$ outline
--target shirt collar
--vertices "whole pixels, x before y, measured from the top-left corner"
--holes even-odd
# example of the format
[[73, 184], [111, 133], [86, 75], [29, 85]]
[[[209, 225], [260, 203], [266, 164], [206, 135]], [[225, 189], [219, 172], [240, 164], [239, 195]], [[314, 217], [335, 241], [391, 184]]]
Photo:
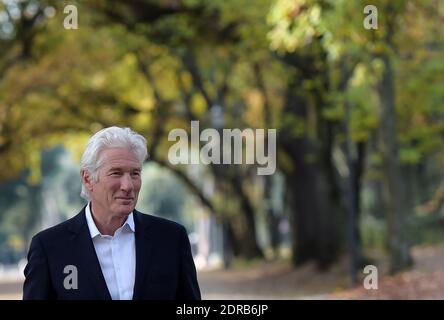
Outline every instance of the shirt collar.
[[[88, 227], [90, 232], [91, 238], [95, 238], [96, 236], [101, 235], [102, 236], [95, 223], [93, 219], [90, 207], [90, 202], [89, 202], [85, 209], [85, 213]], [[133, 232], [135, 232], [135, 227], [133, 213], [132, 211], [128, 216], [124, 224], [121, 228], [125, 227], [130, 229]]]

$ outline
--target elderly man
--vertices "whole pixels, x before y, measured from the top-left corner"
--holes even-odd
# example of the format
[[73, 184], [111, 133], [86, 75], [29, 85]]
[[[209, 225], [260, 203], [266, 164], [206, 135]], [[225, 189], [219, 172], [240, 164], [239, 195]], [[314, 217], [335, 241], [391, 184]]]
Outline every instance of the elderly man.
[[176, 223], [160, 218], [140, 213], [135, 209], [141, 184], [141, 175], [142, 165], [147, 156], [146, 139], [128, 128], [110, 127], [101, 130], [91, 137], [81, 160], [82, 197], [88, 199], [88, 204], [74, 217], [60, 224], [39, 233], [33, 237], [28, 254], [28, 263], [24, 272], [26, 277], [23, 290], [23, 299], [111, 299], [115, 300], [146, 299], [166, 300], [171, 299], [192, 300], [201, 298], [195, 267], [191, 253], [189, 240], [184, 227]]

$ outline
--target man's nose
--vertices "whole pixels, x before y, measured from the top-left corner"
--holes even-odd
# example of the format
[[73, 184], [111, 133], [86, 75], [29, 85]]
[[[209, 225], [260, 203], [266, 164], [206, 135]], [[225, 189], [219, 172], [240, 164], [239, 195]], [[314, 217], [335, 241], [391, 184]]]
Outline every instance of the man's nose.
[[124, 191], [129, 192], [133, 190], [133, 183], [130, 175], [129, 174], [125, 174], [122, 176], [121, 183], [121, 190]]

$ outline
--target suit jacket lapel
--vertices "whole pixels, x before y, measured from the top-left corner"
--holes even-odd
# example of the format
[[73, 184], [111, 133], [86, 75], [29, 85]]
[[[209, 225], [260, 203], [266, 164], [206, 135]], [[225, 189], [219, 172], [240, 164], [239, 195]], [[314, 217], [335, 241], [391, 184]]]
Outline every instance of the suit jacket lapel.
[[111, 300], [111, 296], [107, 287], [94, 246], [85, 217], [85, 210], [83, 209], [74, 219], [73, 224], [70, 225], [71, 236], [73, 252], [80, 266], [79, 277], [81, 277], [82, 273], [86, 273], [86, 275], [89, 279], [92, 285], [99, 295], [99, 299], [106, 299]]
[[153, 242], [152, 233], [148, 231], [151, 225], [150, 223], [144, 223], [140, 216], [143, 214], [134, 210], [135, 230], [136, 259], [136, 266], [135, 285], [133, 295], [133, 300], [141, 299], [141, 291], [143, 287], [148, 283], [146, 280], [148, 276], [150, 267], [153, 265], [150, 262], [150, 258], [152, 254], [153, 250]]

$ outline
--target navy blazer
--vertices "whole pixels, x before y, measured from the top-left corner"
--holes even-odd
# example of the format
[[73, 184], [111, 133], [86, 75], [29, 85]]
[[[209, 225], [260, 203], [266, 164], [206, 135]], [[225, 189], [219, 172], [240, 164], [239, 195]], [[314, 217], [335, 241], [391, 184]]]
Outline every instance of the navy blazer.
[[[24, 272], [26, 278], [23, 287], [23, 299], [87, 299], [102, 300], [111, 299], [95, 250], [90, 234], [85, 215], [85, 207], [81, 212], [72, 218], [60, 224], [39, 233], [33, 237], [28, 254], [28, 262]], [[133, 300], [145, 300], [149, 299], [158, 300], [200, 300], [201, 296], [189, 241], [185, 228], [179, 224], [165, 219], [144, 214], [134, 210], [136, 258], [136, 268]], [[64, 281], [69, 274], [64, 272], [64, 268], [69, 265], [75, 266], [77, 270], [77, 288], [65, 288]]]

